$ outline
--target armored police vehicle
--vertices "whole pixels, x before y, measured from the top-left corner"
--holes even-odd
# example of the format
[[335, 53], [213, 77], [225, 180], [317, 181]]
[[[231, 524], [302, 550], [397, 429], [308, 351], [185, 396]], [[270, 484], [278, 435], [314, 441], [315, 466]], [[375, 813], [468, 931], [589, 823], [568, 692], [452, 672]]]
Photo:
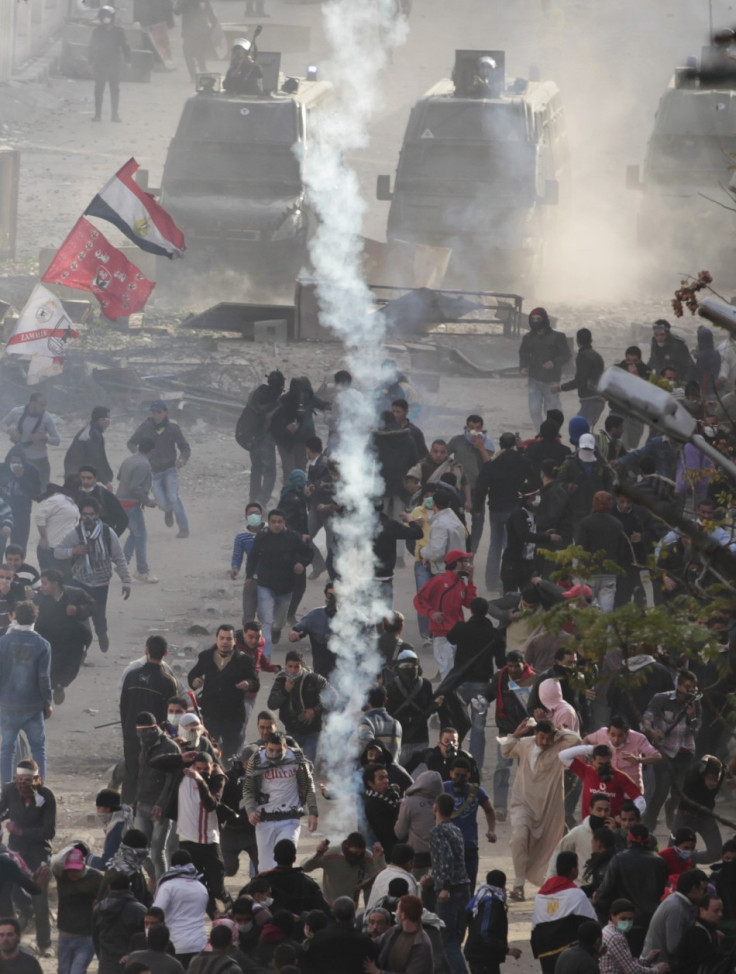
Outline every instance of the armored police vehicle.
[[452, 248], [447, 282], [484, 289], [509, 289], [518, 287], [539, 271], [552, 210], [566, 187], [569, 162], [563, 105], [558, 87], [551, 81], [506, 80], [504, 51], [457, 51], [453, 77], [434, 84], [410, 111], [392, 193], [389, 175], [378, 176], [377, 195], [380, 200], [391, 200], [387, 228], [387, 239]]
[[670, 273], [695, 273], [704, 268], [716, 273], [728, 270], [730, 282], [735, 282], [736, 234], [735, 203], [727, 188], [736, 168], [736, 64], [726, 43], [704, 48], [700, 59], [690, 58], [685, 66], [677, 68], [659, 102], [642, 169], [637, 165], [627, 167], [627, 187], [641, 191], [642, 197], [637, 220], [637, 238], [643, 253], [666, 267]]
[[219, 76], [199, 76], [197, 94], [186, 101], [178, 127], [169, 147], [162, 178], [161, 201], [185, 233], [188, 259], [193, 256], [196, 266], [227, 267], [286, 285], [291, 284], [307, 257], [307, 244], [315, 217], [309, 205], [300, 172], [300, 159], [309, 152], [319, 115], [331, 100], [332, 86], [326, 81], [290, 78], [279, 75], [280, 55], [259, 51], [256, 59], [263, 73], [263, 94], [231, 94], [221, 89]]

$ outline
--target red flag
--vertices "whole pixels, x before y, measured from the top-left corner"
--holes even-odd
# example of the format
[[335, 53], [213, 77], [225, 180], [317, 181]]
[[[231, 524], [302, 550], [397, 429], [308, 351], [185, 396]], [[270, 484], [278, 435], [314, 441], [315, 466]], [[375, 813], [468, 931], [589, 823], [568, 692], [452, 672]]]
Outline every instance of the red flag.
[[103, 313], [110, 321], [142, 310], [155, 284], [147, 279], [121, 252], [110, 244], [101, 232], [81, 216], [59, 250], [42, 278], [43, 282], [60, 284], [73, 288], [92, 292], [100, 303]]

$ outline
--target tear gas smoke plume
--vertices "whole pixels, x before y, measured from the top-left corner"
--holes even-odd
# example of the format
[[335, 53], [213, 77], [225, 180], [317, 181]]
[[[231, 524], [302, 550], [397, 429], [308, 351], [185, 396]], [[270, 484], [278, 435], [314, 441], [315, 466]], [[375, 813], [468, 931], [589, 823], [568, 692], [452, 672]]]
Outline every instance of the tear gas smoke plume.
[[329, 73], [339, 99], [335, 111], [321, 121], [317, 143], [302, 166], [303, 177], [321, 221], [311, 247], [322, 322], [344, 342], [346, 365], [358, 387], [342, 392], [335, 406], [339, 411], [339, 445], [335, 455], [340, 469], [337, 499], [346, 512], [335, 524], [338, 547], [336, 565], [340, 578], [337, 588], [339, 610], [333, 622], [334, 636], [329, 646], [339, 659], [331, 680], [339, 696], [322, 736], [322, 756], [333, 801], [329, 818], [335, 833], [355, 826], [354, 784], [345, 773], [357, 751], [356, 726], [365, 695], [378, 670], [374, 625], [385, 613], [373, 576], [372, 538], [375, 522], [372, 497], [382, 495], [371, 449], [371, 430], [376, 426], [375, 406], [370, 392], [380, 382], [385, 328], [382, 316], [374, 312], [371, 295], [361, 275], [360, 238], [365, 208], [356, 174], [346, 166], [342, 154], [366, 147], [368, 122], [378, 100], [380, 77], [388, 62], [392, 48], [403, 42], [407, 32], [406, 22], [397, 16], [397, 0], [357, 3], [353, 0], [332, 0], [323, 6], [325, 31], [333, 53]]

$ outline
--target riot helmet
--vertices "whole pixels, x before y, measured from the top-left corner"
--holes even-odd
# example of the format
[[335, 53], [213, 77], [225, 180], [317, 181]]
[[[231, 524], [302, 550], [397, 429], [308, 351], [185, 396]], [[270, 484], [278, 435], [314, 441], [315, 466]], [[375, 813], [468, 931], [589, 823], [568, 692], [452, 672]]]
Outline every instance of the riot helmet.
[[103, 24], [110, 24], [114, 23], [116, 14], [115, 9], [109, 5], [105, 5], [100, 8], [98, 12], [98, 19]]

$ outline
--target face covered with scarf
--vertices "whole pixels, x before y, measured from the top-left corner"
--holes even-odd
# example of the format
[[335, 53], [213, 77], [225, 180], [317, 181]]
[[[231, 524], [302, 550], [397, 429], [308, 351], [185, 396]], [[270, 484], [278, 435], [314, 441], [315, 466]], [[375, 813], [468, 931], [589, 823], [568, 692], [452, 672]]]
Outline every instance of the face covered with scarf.
[[85, 569], [90, 573], [98, 571], [109, 563], [109, 556], [103, 535], [103, 523], [100, 519], [98, 510], [93, 506], [85, 504], [80, 508], [81, 520], [80, 524], [82, 535], [82, 541], [87, 550], [84, 556], [85, 560]]

